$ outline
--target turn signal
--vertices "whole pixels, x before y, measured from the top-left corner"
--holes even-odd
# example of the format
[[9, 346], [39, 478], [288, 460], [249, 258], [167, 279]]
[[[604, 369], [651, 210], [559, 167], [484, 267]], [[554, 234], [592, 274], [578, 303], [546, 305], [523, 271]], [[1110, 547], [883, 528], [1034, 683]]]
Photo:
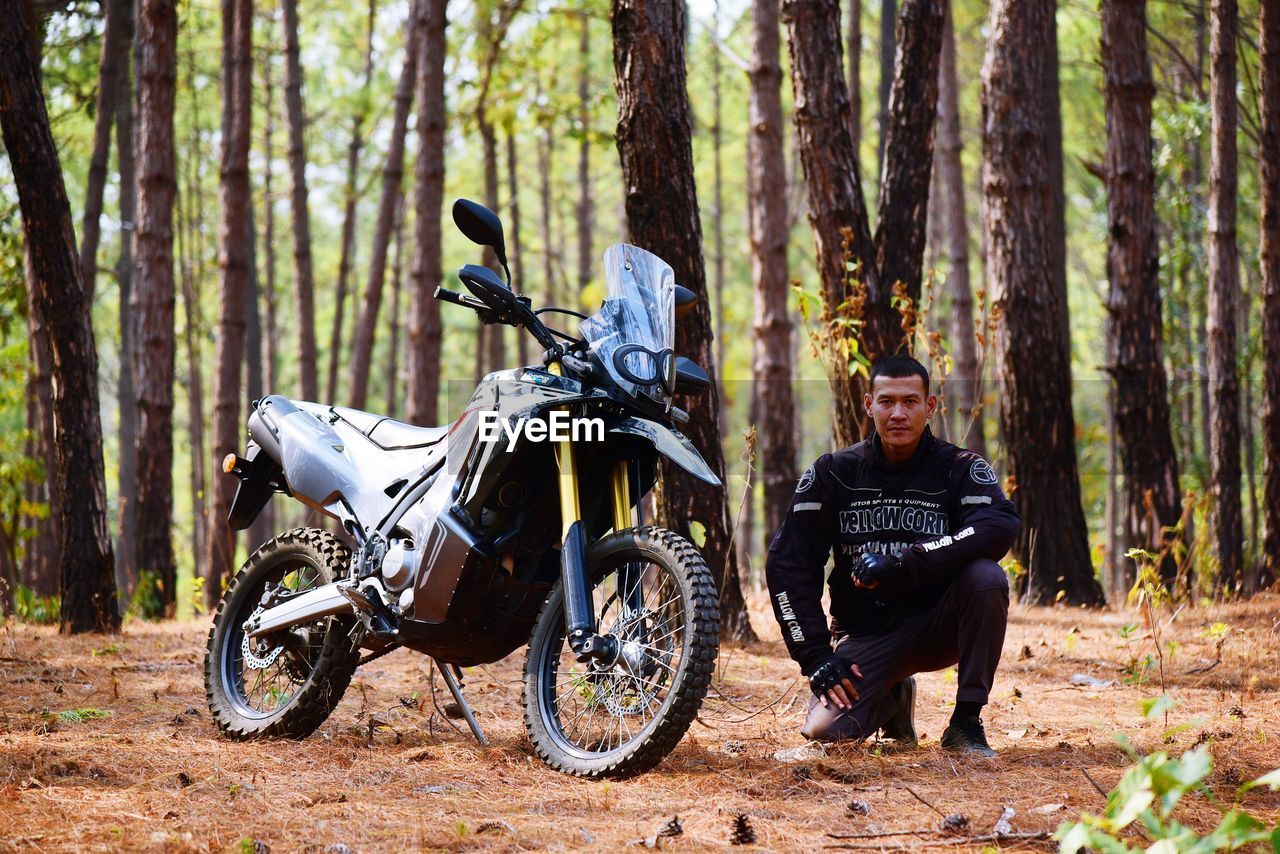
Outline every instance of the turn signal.
[[234, 472], [238, 462], [238, 456], [234, 453], [230, 453], [223, 458], [222, 465], [224, 473], [230, 474]]

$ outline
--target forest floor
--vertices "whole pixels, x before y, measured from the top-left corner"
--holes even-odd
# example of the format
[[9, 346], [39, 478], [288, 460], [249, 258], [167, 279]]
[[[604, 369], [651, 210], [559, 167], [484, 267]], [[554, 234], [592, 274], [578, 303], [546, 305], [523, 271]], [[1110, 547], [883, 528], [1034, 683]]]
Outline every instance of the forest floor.
[[[1221, 805], [1233, 804], [1237, 786], [1280, 765], [1280, 596], [1272, 594], [1245, 603], [1186, 608], [1160, 618], [1166, 690], [1177, 699], [1168, 724], [1189, 723], [1166, 741], [1164, 722], [1145, 719], [1139, 702], [1161, 694], [1158, 671], [1150, 667], [1143, 685], [1125, 682], [1155, 648], [1137, 612], [1013, 607], [1002, 666], [984, 719], [998, 759], [959, 758], [937, 745], [954, 695], [954, 670], [920, 676], [917, 725], [924, 738], [916, 751], [893, 753], [870, 744], [786, 762], [776, 752], [805, 745], [799, 732], [809, 691], [788, 658], [762, 595], [752, 598], [754, 624], [765, 639], [758, 644], [723, 648], [712, 690], [697, 721], [672, 755], [651, 773], [625, 781], [583, 781], [552, 772], [533, 758], [521, 719], [521, 656], [467, 672], [467, 691], [492, 744], [484, 749], [433, 710], [429, 659], [401, 650], [361, 668], [341, 705], [316, 734], [300, 742], [231, 743], [216, 732], [205, 704], [201, 674], [207, 622], [128, 623], [120, 636], [61, 637], [52, 628], [9, 624], [0, 630], [0, 850], [388, 851], [410, 849], [619, 849], [648, 842], [677, 814], [684, 834], [656, 843], [678, 851], [727, 846], [738, 813], [745, 814], [760, 846], [776, 850], [810, 850], [833, 844], [875, 849], [979, 849], [1007, 806], [1015, 834], [1053, 831], [1063, 819], [1104, 809], [1103, 797], [1131, 762], [1114, 740], [1121, 731], [1141, 750], [1180, 753], [1207, 741], [1215, 759], [1209, 785]], [[1201, 831], [1216, 825], [1220, 812], [1210, 797], [1200, 792], [1185, 797], [1177, 815]], [[1280, 820], [1280, 793], [1255, 788], [1241, 805], [1272, 826]], [[969, 828], [958, 840], [936, 834], [942, 813], [968, 816]], [[1021, 838], [1001, 845], [1044, 850], [1055, 843]], [[839, 840], [828, 834], [873, 834], [893, 831], [918, 833]], [[1150, 844], [1133, 833], [1129, 845]]]

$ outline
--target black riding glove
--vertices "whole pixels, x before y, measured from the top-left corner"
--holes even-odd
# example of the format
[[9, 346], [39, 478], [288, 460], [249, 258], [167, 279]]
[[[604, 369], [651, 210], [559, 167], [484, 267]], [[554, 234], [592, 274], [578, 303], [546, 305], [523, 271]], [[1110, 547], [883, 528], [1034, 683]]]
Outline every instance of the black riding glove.
[[894, 578], [901, 570], [901, 558], [876, 553], [862, 552], [854, 562], [851, 569], [851, 576], [858, 585], [869, 588], [878, 586], [882, 583]]
[[815, 696], [821, 697], [845, 679], [849, 679], [851, 683], [855, 677], [847, 663], [833, 655], [812, 671], [809, 675], [811, 690]]

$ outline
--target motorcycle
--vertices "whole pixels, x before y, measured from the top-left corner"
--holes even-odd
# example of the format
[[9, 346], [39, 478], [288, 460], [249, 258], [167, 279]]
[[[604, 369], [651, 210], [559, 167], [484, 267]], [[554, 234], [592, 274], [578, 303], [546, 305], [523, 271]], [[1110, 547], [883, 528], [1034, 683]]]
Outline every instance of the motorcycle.
[[[673, 352], [675, 322], [697, 300], [659, 257], [635, 246], [615, 244], [604, 255], [608, 295], [593, 316], [553, 306], [534, 310], [529, 298], [512, 293], [500, 219], [485, 207], [460, 198], [453, 207], [453, 221], [470, 241], [494, 248], [507, 281], [485, 266], [465, 265], [457, 272], [469, 295], [437, 288], [435, 298], [477, 312], [482, 323], [510, 325], [530, 332], [544, 351], [541, 364], [491, 373], [479, 383], [459, 418], [446, 426], [420, 427], [372, 413], [269, 395], [252, 404], [245, 455], [228, 454], [222, 468], [240, 480], [228, 519], [232, 529], [246, 529], [276, 492], [336, 519], [344, 537], [315, 527], [290, 530], [259, 546], [224, 591], [209, 636], [204, 670], [208, 704], [219, 729], [234, 740], [308, 736], [335, 710], [358, 665], [401, 647], [432, 657], [478, 742], [486, 739], [463, 693], [460, 668], [499, 661], [526, 644], [522, 699], [526, 729], [536, 752], [551, 768], [583, 777], [626, 776], [652, 768], [674, 748], [695, 717], [709, 686], [719, 644], [719, 601], [711, 574], [695, 546], [671, 531], [643, 523], [643, 497], [653, 486], [659, 454], [710, 485], [721, 482], [676, 425], [689, 419], [673, 398], [703, 392], [712, 380], [696, 363]], [[552, 312], [579, 318], [579, 336], [553, 329], [541, 317]]]

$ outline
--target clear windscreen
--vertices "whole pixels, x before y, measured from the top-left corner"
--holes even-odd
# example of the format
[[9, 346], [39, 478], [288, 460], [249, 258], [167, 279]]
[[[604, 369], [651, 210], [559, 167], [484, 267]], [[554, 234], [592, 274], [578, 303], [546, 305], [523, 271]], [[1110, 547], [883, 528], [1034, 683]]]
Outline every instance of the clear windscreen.
[[[628, 244], [615, 244], [607, 249], [604, 255], [607, 289], [606, 297], [599, 310], [580, 324], [580, 331], [601, 364], [620, 388], [633, 396], [644, 395], [664, 406], [669, 406], [672, 398], [659, 379], [668, 366], [659, 362], [670, 359], [659, 355], [672, 351], [674, 344], [674, 307], [675, 283], [673, 269], [659, 257], [647, 251]], [[618, 350], [632, 344], [640, 345], [645, 351], [630, 348], [620, 359], [633, 377], [654, 378], [653, 383], [638, 383], [618, 370], [615, 359]]]

